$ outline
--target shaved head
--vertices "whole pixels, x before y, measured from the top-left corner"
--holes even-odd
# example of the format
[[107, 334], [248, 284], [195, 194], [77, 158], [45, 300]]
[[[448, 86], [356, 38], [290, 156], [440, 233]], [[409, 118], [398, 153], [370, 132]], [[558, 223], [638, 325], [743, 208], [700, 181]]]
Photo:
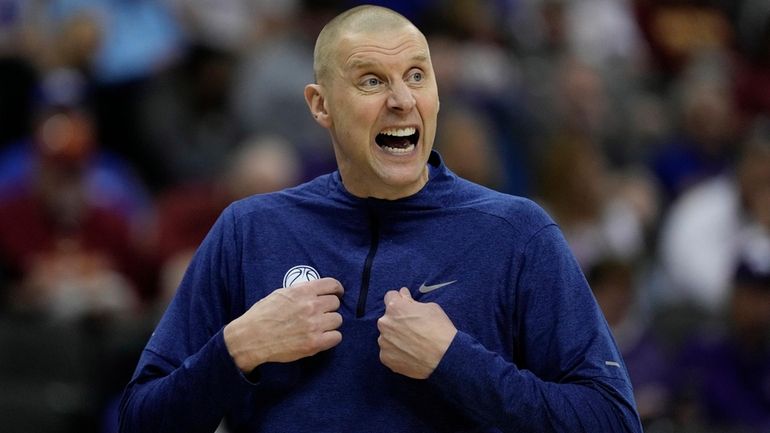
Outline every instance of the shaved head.
[[409, 196], [417, 192], [427, 183], [429, 175], [427, 164], [434, 142], [439, 104], [437, 85], [426, 38], [408, 19], [390, 9], [374, 6], [361, 6], [349, 10], [332, 19], [320, 33], [315, 46], [314, 61], [315, 82], [305, 86], [304, 95], [311, 114], [319, 125], [329, 130], [340, 175], [347, 191], [358, 197], [373, 197], [390, 200]]
[[368, 5], [362, 5], [348, 10], [332, 19], [322, 30], [317, 39], [314, 51], [314, 74], [317, 83], [322, 83], [328, 78], [331, 68], [335, 60], [335, 50], [341, 37], [346, 34], [367, 32], [371, 33], [402, 28], [408, 26], [415, 27], [407, 18], [390, 9], [378, 6]]

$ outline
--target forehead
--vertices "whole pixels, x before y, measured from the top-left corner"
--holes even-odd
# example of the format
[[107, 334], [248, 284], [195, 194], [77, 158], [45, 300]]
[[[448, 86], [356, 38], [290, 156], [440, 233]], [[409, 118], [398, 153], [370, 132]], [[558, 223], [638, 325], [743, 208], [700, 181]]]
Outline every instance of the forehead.
[[411, 26], [406, 26], [399, 29], [377, 32], [360, 32], [343, 34], [339, 41], [337, 58], [343, 71], [349, 71], [377, 64], [388, 64], [402, 62], [430, 62], [428, 46], [424, 37], [418, 30]]

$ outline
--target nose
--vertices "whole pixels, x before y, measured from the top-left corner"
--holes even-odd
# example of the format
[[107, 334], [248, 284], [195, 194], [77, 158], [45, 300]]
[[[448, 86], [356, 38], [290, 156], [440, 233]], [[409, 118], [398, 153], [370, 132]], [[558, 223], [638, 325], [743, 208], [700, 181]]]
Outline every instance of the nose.
[[401, 81], [391, 85], [390, 94], [388, 100], [388, 107], [392, 110], [405, 113], [410, 111], [414, 108], [416, 101], [410, 88], [403, 82]]

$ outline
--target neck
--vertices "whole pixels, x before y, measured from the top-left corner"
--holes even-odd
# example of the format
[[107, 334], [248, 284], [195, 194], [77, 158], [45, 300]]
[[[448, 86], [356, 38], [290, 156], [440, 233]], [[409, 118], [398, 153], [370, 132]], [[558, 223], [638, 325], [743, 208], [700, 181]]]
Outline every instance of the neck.
[[373, 198], [387, 200], [396, 200], [408, 197], [417, 193], [427, 184], [429, 177], [429, 171], [427, 163], [418, 180], [405, 186], [379, 185], [376, 187], [367, 186], [363, 180], [354, 178], [347, 176], [340, 170], [340, 174], [343, 185], [350, 194], [359, 198]]

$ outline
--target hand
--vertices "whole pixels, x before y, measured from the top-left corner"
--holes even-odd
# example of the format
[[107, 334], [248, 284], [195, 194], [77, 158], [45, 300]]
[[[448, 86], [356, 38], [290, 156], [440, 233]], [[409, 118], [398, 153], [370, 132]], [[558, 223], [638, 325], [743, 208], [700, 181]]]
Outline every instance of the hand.
[[266, 362], [289, 362], [312, 355], [335, 346], [341, 342], [342, 336], [338, 329], [342, 323], [342, 317], [337, 311], [340, 305], [340, 298], [344, 291], [339, 281], [331, 278], [323, 278], [287, 288], [278, 289], [256, 303], [244, 314], [227, 325], [224, 329], [224, 339], [229, 352], [238, 367], [244, 372], [250, 372], [259, 365]]
[[378, 340], [381, 362], [393, 371], [415, 379], [424, 379], [430, 376], [444, 355], [455, 335], [457, 330], [441, 307], [435, 303], [421, 303], [413, 299], [410, 292], [406, 287], [398, 291], [390, 291], [386, 293], [384, 300], [386, 307], [385, 313], [377, 322], [380, 333]]

